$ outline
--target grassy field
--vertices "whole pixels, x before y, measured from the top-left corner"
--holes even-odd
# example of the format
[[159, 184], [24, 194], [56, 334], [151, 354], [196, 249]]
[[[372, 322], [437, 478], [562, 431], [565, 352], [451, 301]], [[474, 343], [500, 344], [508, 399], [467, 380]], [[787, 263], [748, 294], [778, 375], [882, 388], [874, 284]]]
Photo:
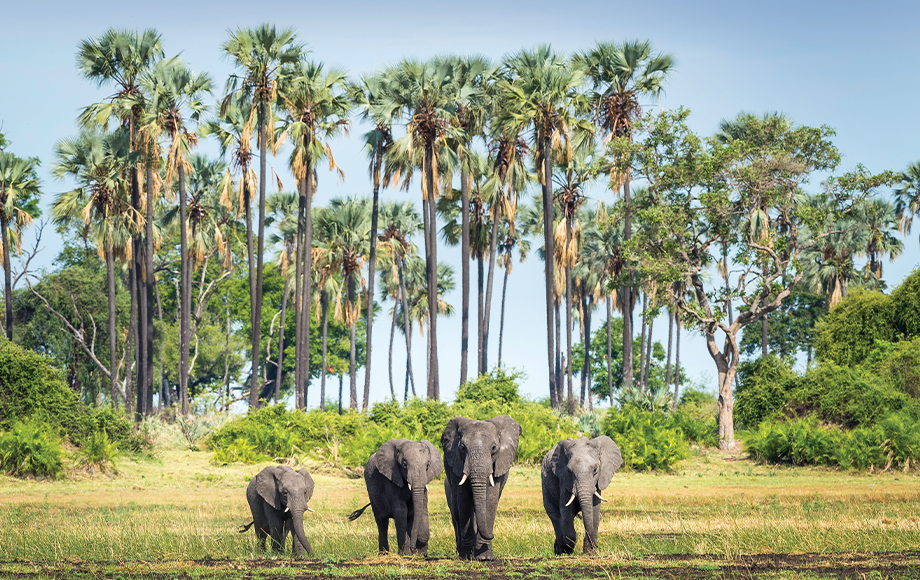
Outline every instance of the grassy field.
[[121, 458], [116, 476], [75, 474], [62, 482], [26, 481], [0, 475], [0, 578], [618, 578], [859, 578], [920, 577], [920, 475], [913, 473], [858, 474], [817, 469], [762, 466], [738, 456], [703, 450], [673, 474], [618, 473], [605, 495], [597, 558], [552, 556], [552, 527], [542, 508], [539, 469], [515, 466], [499, 507], [494, 544], [497, 563], [470, 563], [457, 561], [442, 484], [432, 483], [430, 504], [432, 535], [428, 558], [376, 555], [376, 528], [370, 514], [350, 523], [345, 515], [367, 502], [363, 479], [349, 479], [339, 470], [312, 466], [316, 489], [305, 524], [317, 557], [309, 562], [292, 562], [288, 556], [269, 557], [256, 550], [254, 533], [238, 534], [236, 528], [251, 519], [244, 495], [247, 482], [263, 465], [213, 465], [210, 453], [172, 448], [153, 458]]

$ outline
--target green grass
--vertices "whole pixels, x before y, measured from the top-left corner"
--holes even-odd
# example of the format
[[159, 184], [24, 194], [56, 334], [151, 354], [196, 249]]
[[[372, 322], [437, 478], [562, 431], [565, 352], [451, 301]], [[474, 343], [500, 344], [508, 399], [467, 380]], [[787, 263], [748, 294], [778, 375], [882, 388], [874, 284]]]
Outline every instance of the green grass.
[[[778, 468], [711, 451], [695, 455], [674, 474], [619, 472], [604, 495], [611, 501], [603, 506], [598, 557], [556, 557], [551, 554], [552, 528], [542, 506], [538, 468], [514, 468], [501, 502], [495, 530], [494, 551], [501, 562], [489, 564], [459, 562], [454, 555], [452, 531], [440, 480], [431, 485], [430, 514], [432, 536], [428, 558], [376, 557], [376, 527], [369, 513], [354, 523], [346, 520], [347, 514], [367, 502], [363, 479], [350, 479], [329, 468], [310, 466], [317, 487], [305, 525], [318, 559], [294, 564], [289, 556], [265, 555], [257, 550], [253, 533], [238, 534], [236, 529], [251, 519], [244, 492], [249, 479], [265, 465], [214, 465], [208, 452], [170, 449], [153, 458], [123, 456], [117, 476], [75, 474], [61, 481], [33, 481], [0, 476], [0, 577], [106, 577], [277, 578], [297, 577], [376, 578], [477, 578], [748, 577], [796, 578], [887, 575], [920, 577], [920, 476], [915, 473], [862, 474], [815, 468]], [[814, 555], [791, 562], [784, 560], [802, 554]]]

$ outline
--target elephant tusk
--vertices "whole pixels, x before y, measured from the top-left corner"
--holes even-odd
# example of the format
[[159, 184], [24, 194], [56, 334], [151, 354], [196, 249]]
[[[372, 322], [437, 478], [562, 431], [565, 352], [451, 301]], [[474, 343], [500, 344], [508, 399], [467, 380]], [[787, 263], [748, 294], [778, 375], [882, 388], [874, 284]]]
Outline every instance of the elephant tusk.
[[490, 486], [494, 486], [495, 484], [492, 474], [490, 474], [489, 479]]
[[464, 473], [463, 476], [458, 485], [462, 485], [466, 482], [467, 478], [467, 474]]
[[311, 508], [308, 505], [306, 508], [307, 511], [315, 513], [315, 510]]
[[284, 513], [288, 513], [290, 511], [289, 507], [285, 507]]
[[565, 507], [566, 507], [570, 506], [575, 499], [576, 497], [577, 496], [573, 493], [571, 497], [565, 505]]
[[412, 490], [412, 486], [411, 483], [408, 483], [408, 490], [410, 491]]
[[426, 483], [425, 488], [427, 494], [429, 491], [429, 487]]
[[602, 496], [601, 495], [599, 491], [595, 491], [594, 494], [596, 496], [603, 502], [607, 502], [609, 501]]

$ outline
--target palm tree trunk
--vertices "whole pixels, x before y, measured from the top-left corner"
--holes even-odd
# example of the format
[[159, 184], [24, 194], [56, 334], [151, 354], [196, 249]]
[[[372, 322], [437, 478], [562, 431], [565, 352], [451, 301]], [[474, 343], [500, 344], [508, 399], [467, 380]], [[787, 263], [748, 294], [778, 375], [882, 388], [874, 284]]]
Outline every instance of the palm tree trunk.
[[0, 241], [3, 251], [4, 285], [5, 327], [5, 333], [8, 340], [12, 341], [13, 320], [12, 315], [12, 289], [11, 266], [11, 260], [9, 248], [9, 220], [6, 212], [1, 205], [0, 208]]
[[671, 385], [671, 371], [672, 350], [674, 317], [674, 312], [672, 308], [668, 308], [668, 319], [669, 323], [668, 332], [668, 344], [666, 366], [666, 370], [665, 385]]
[[398, 258], [397, 270], [400, 287], [400, 296], [402, 301], [404, 332], [406, 341], [407, 363], [407, 370], [408, 380], [411, 382], [413, 395], [416, 394], [411, 362], [411, 328], [409, 316], [408, 302], [405, 288], [403, 266], [404, 268], [404, 258]]
[[653, 340], [652, 336], [654, 320], [653, 316], [648, 319], [648, 334], [647, 341], [645, 363], [642, 380], [644, 387], [647, 391], [648, 386], [653, 348]]
[[590, 384], [589, 380], [591, 351], [590, 328], [590, 315], [589, 310], [588, 297], [586, 292], [582, 292], [581, 307], [581, 313], [583, 324], [583, 339], [584, 351], [583, 364], [581, 374], [581, 402], [583, 407], [585, 401], [590, 401]]
[[[134, 355], [138, 329], [137, 318], [137, 298], [135, 290], [136, 281], [133, 270], [133, 262], [129, 262], [128, 282], [130, 297], [130, 316], [128, 338], [129, 343], [127, 352]], [[127, 367], [125, 373], [126, 378], [125, 393], [125, 400], [126, 414], [130, 416], [135, 413], [134, 404], [134, 386], [132, 382], [133, 374], [131, 370], [130, 358], [126, 363]]]
[[369, 258], [368, 263], [368, 280], [366, 322], [366, 347], [365, 378], [363, 404], [363, 409], [367, 409], [369, 402], [369, 397], [371, 377], [372, 347], [372, 328], [374, 313], [374, 299], [375, 265], [379, 204], [380, 165], [382, 161], [382, 150], [378, 143], [374, 168], [374, 180]]
[[326, 379], [328, 371], [327, 352], [328, 328], [328, 294], [325, 286], [321, 291], [320, 297], [321, 303], [322, 331], [322, 369], [320, 374], [321, 380], [321, 384], [320, 407], [321, 411], [325, 411], [326, 385]]
[[191, 279], [192, 271], [188, 251], [187, 213], [186, 208], [185, 176], [183, 163], [179, 162], [178, 166], [179, 186], [180, 251], [180, 332], [179, 395], [182, 415], [187, 415], [189, 411], [188, 391], [190, 338], [189, 334], [190, 320]]
[[254, 244], [251, 201], [251, 196], [248, 183], [244, 183], [244, 203], [246, 226], [247, 250], [248, 269], [250, 296], [251, 352], [251, 369], [249, 403], [250, 410], [258, 408], [258, 390], [257, 386], [259, 365], [258, 361], [259, 347], [256, 327], [257, 323], [255, 316], [257, 299], [256, 283], [257, 279], [254, 252]]
[[[623, 352], [622, 385], [625, 389], [633, 386], [633, 312], [635, 301], [632, 285], [632, 280], [628, 280], [621, 290], [623, 297], [622, 301], [623, 309], [623, 337], [622, 344]], [[623, 184], [624, 202], [624, 242], [628, 243], [632, 236], [631, 196], [630, 191], [630, 172], [627, 168], [626, 177]], [[634, 277], [631, 272], [630, 278]]]
[[437, 328], [438, 300], [439, 296], [437, 278], [437, 235], [434, 172], [434, 159], [433, 144], [430, 140], [426, 144], [425, 157], [427, 162], [425, 168], [428, 196], [429, 226], [428, 233], [429, 237], [428, 274], [429, 337], [430, 346], [429, 353], [429, 371], [428, 400], [439, 400], [439, 371], [437, 349]]
[[[114, 408], [118, 409], [117, 386], [117, 345], [116, 322], [116, 299], [114, 265], [114, 253], [110, 241], [105, 252], [106, 269], [107, 275], [108, 320], [110, 360], [110, 395]], [[4, 260], [7, 260], [7, 248], [4, 242]], [[6, 224], [1, 224], [0, 231], [5, 232]], [[7, 314], [7, 319], [10, 320], [10, 314]], [[8, 332], [12, 330], [9, 324]], [[9, 289], [6, 294], [9, 296]]]
[[307, 408], [307, 391], [310, 379], [310, 359], [312, 290], [312, 269], [313, 265], [312, 254], [313, 233], [312, 210], [312, 199], [314, 194], [315, 174], [311, 159], [307, 159], [306, 168], [305, 193], [305, 213], [304, 246], [302, 272], [304, 278], [302, 287], [303, 291], [302, 334], [303, 343], [301, 352], [302, 362], [302, 374], [301, 381], [296, 387], [297, 396], [301, 399], [301, 408]]
[[612, 308], [612, 300], [609, 294], [606, 296], [607, 318], [606, 328], [607, 334], [607, 343], [606, 360], [607, 376], [609, 400], [611, 407], [613, 404], [613, 393], [612, 360], [612, 345], [611, 330]]
[[154, 252], [154, 235], [153, 230], [155, 202], [153, 198], [154, 169], [148, 165], [147, 170], [147, 201], [145, 205], [145, 239], [144, 268], [146, 273], [145, 280], [145, 289], [147, 306], [146, 311], [146, 339], [147, 345], [145, 363], [145, 369], [147, 404], [148, 411], [152, 411], [154, 351], [155, 337], [155, 328], [153, 322], [154, 316], [153, 307], [155, 300], [156, 279], [153, 262]]
[[585, 320], [586, 330], [585, 328], [586, 345], [588, 345], [585, 356], [586, 364], [586, 370], [585, 374], [586, 378], [587, 390], [585, 396], [588, 402], [588, 409], [593, 411], [593, 394], [591, 386], [592, 374], [590, 343], [591, 339], [592, 299], [586, 296]]
[[281, 310], [279, 339], [277, 361], [276, 371], [274, 383], [273, 396], [276, 405], [278, 402], [283, 377], [284, 345], [286, 318], [289, 290], [289, 278], [285, 275], [285, 282], [283, 290]]
[[339, 373], [338, 377], [339, 381], [338, 404], [338, 415], [342, 415], [343, 410], [342, 406], [343, 386], [344, 382], [343, 381], [343, 375]]
[[265, 218], [266, 188], [267, 166], [267, 102], [263, 97], [260, 101], [259, 122], [260, 176], [259, 185], [259, 211], [256, 260], [255, 301], [253, 312], [252, 363], [253, 370], [250, 397], [250, 406], [258, 408], [259, 376], [258, 370], [261, 346], [261, 320], [263, 289], [263, 269]]
[[136, 280], [135, 289], [138, 295], [138, 321], [137, 364], [137, 407], [136, 412], [139, 418], [150, 414], [150, 409], [147, 404], [148, 397], [147, 395], [148, 385], [146, 369], [147, 352], [149, 345], [146, 340], [147, 332], [147, 310], [149, 306], [145, 290], [143, 266], [144, 262], [142, 246], [139, 239], [135, 238], [132, 243], [134, 247], [134, 272]]
[[354, 316], [355, 302], [355, 288], [354, 273], [350, 272], [346, 273], [347, 295], [347, 307], [353, 316], [350, 331], [350, 357], [349, 361], [350, 389], [350, 409], [358, 410], [358, 401], [356, 375], [356, 327], [357, 321]]
[[679, 389], [681, 380], [680, 371], [681, 373], [680, 362], [680, 346], [681, 324], [679, 317], [676, 317], [676, 331], [675, 354], [674, 385], [674, 395], [673, 404], [676, 406], [679, 399]]
[[489, 256], [489, 264], [488, 279], [486, 288], [484, 314], [483, 333], [483, 344], [482, 367], [481, 373], [485, 375], [488, 371], [488, 352], [489, 332], [493, 284], [497, 247], [499, 215], [495, 211], [490, 239]]
[[[294, 305], [295, 327], [295, 367], [294, 376], [295, 406], [297, 402], [296, 399], [299, 395], [299, 387], [302, 383], [304, 370], [302, 351], [304, 345], [303, 337], [304, 287], [305, 279], [303, 268], [305, 245], [306, 215], [306, 195], [305, 182], [307, 178], [298, 180], [298, 202], [297, 229], [295, 243], [295, 298]], [[325, 381], [325, 370], [321, 376]], [[321, 409], [324, 404], [321, 399]]]
[[229, 301], [227, 301], [225, 310], [226, 312], [226, 322], [224, 368], [224, 373], [221, 394], [225, 394], [224, 404], [222, 406], [222, 410], [229, 411], [230, 391], [230, 381], [229, 362], [231, 353], [230, 346], [230, 339], [232, 330], [230, 312]]
[[[568, 393], [568, 409], [569, 413], [574, 413], [575, 403], [573, 393], [572, 343], [573, 311], [572, 288], [572, 269], [570, 264], [566, 263], [565, 268], [566, 316], [566, 378]], [[571, 243], [572, 222], [571, 215], [566, 215], [566, 247], [563, 253], [567, 254]]]
[[501, 366], [502, 360], [503, 332], [504, 326], [505, 310], [508, 275], [508, 265], [504, 269], [503, 282], [502, 297], [500, 315], [500, 327], [498, 351], [498, 365]]
[[642, 329], [639, 348], [639, 385], [643, 394], [646, 392], [646, 386], [642, 381], [644, 365], [645, 365], [645, 350], [647, 323], [646, 325], [647, 315], [648, 296], [647, 293], [643, 293], [643, 301], [642, 322], [641, 320]]
[[556, 375], [555, 379], [557, 398], [557, 404], [561, 407], [563, 403], [563, 399], [565, 394], [565, 386], [563, 382], [562, 375], [561, 335], [560, 301], [554, 298], [555, 334], [555, 371]]
[[467, 377], [469, 330], [469, 319], [470, 267], [469, 263], [470, 259], [469, 188], [469, 173], [467, 167], [461, 163], [461, 229], [462, 233], [461, 242], [462, 295], [461, 318], [461, 349], [460, 386], [466, 383]]
[[476, 376], [482, 374], [483, 363], [484, 331], [485, 305], [484, 307], [484, 286], [485, 282], [484, 267], [484, 259], [481, 253], [477, 257], [477, 270], [478, 276], [477, 280], [478, 288], [478, 308], [477, 341], [477, 361]]
[[395, 400], [395, 391], [393, 379], [393, 350], [397, 318], [397, 313], [398, 307], [394, 305], [392, 316], [391, 329], [389, 344], [388, 369], [389, 383], [392, 398]]
[[547, 335], [547, 347], [550, 397], [554, 407], [558, 408], [559, 403], [556, 393], [557, 380], [554, 370], [553, 310], [554, 294], [554, 251], [553, 228], [554, 212], [552, 194], [552, 162], [551, 157], [552, 151], [551, 136], [541, 131], [538, 136], [539, 150], [539, 157], [543, 162], [543, 175], [542, 192], [544, 231], [545, 300]]

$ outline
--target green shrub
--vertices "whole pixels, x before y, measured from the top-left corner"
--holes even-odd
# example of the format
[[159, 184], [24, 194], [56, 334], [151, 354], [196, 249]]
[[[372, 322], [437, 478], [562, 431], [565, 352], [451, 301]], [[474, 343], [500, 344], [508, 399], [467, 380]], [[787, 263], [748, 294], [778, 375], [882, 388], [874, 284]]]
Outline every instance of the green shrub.
[[920, 399], [920, 336], [915, 338], [895, 343], [884, 341], [877, 341], [874, 349], [861, 367], [876, 375], [887, 384], [915, 399]]
[[920, 336], [920, 268], [913, 271], [891, 294], [892, 307], [894, 314], [894, 322], [898, 332], [909, 338]]
[[674, 468], [678, 462], [689, 457], [689, 444], [684, 434], [679, 428], [674, 426], [671, 418], [668, 414], [658, 411], [647, 411], [628, 406], [618, 411], [609, 411], [604, 420], [604, 433], [612, 438], [620, 448], [624, 467], [639, 470], [664, 470]]
[[9, 431], [0, 435], [0, 469], [12, 475], [24, 476], [31, 475], [58, 478], [63, 472], [64, 452], [60, 440], [47, 425], [35, 421], [14, 423]]
[[458, 403], [472, 403], [480, 405], [487, 404], [512, 404], [518, 402], [521, 398], [518, 391], [518, 380], [523, 376], [521, 372], [514, 371], [508, 372], [501, 367], [496, 367], [491, 373], [481, 375], [477, 378], [464, 384], [459, 387], [456, 398]]
[[59, 372], [42, 356], [30, 350], [24, 349], [2, 337], [0, 341], [0, 429], [9, 428], [16, 422], [31, 420], [42, 423], [59, 432], [61, 425], [72, 426], [77, 424], [81, 406], [74, 391], [70, 389], [62, 379]]
[[718, 410], [718, 403], [713, 394], [687, 387], [681, 395], [680, 401], [675, 411], [671, 413], [672, 424], [681, 430], [690, 442], [706, 447], [716, 447], [718, 443], [718, 426], [717, 422]]
[[114, 442], [110, 440], [105, 430], [101, 430], [93, 433], [84, 443], [77, 452], [77, 464], [81, 466], [96, 469], [103, 473], [116, 472], [115, 460], [120, 454], [117, 446]]
[[786, 363], [774, 355], [769, 355], [750, 362], [744, 362], [739, 365], [739, 385], [735, 392], [734, 411], [736, 426], [743, 428], [754, 428], [762, 421], [772, 417], [781, 411], [788, 399], [790, 391], [794, 389], [798, 376]]
[[848, 427], [867, 426], [875, 423], [888, 412], [902, 410], [916, 414], [920, 413], [920, 402], [886, 384], [875, 375], [851, 368], [841, 367], [831, 362], [826, 362], [809, 370], [799, 381], [799, 386], [791, 392], [786, 411], [800, 417], [813, 414], [823, 421]]
[[758, 428], [751, 433], [745, 443], [745, 448], [755, 459], [777, 463], [788, 462], [796, 465], [815, 464], [832, 464], [840, 441], [840, 430], [821, 425], [815, 416], [761, 423]]
[[857, 366], [863, 362], [874, 348], [877, 340], [893, 342], [898, 339], [895, 324], [895, 312], [892, 297], [877, 291], [855, 291], [833, 308], [823, 320], [816, 325], [815, 353], [820, 361], [831, 362], [841, 366]]

